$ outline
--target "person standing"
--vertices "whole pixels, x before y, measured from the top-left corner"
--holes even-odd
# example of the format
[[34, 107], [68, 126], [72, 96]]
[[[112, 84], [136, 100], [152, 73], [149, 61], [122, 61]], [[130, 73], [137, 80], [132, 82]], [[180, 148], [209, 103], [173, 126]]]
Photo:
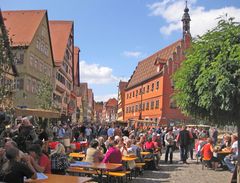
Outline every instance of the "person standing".
[[179, 143], [180, 149], [180, 154], [181, 162], [182, 160], [184, 164], [185, 162], [187, 165], [187, 163], [186, 159], [187, 161], [188, 148], [190, 144], [190, 139], [192, 139], [192, 136], [190, 132], [188, 131], [186, 126], [183, 126], [181, 131], [180, 131], [178, 136], [177, 137], [177, 142]]
[[166, 148], [165, 159], [165, 163], [169, 162], [168, 161], [168, 155], [170, 152], [170, 164], [172, 164], [173, 154], [174, 139], [175, 139], [172, 129], [173, 128], [169, 128], [168, 132], [166, 133], [164, 139]]

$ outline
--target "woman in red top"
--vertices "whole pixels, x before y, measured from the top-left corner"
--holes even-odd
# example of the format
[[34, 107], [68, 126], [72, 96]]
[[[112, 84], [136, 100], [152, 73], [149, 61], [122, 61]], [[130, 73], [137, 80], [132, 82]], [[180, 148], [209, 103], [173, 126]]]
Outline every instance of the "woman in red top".
[[217, 158], [213, 156], [214, 149], [213, 148], [213, 142], [212, 138], [208, 138], [207, 141], [208, 143], [206, 144], [202, 147], [201, 152], [203, 160], [208, 162], [210, 167], [211, 167], [215, 170], [217, 168], [219, 160]]
[[147, 141], [144, 146], [145, 146], [145, 150], [153, 153], [155, 149], [154, 142], [153, 142], [151, 137], [148, 137]]

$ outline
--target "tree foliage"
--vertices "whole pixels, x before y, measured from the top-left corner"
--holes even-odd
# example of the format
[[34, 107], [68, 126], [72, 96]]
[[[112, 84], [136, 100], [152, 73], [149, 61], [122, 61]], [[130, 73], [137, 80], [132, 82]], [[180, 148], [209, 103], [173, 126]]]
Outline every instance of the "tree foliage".
[[176, 99], [178, 105], [184, 113], [197, 117], [204, 118], [217, 123], [224, 123], [228, 122], [236, 124], [240, 119], [240, 26], [239, 22], [235, 22], [233, 18], [221, 18], [217, 26], [202, 36], [200, 36], [193, 40], [192, 47], [186, 52], [186, 59], [182, 64], [179, 70], [175, 73], [174, 78], [176, 85], [175, 99]]
[[45, 79], [41, 80], [38, 90], [37, 95], [39, 102], [38, 104], [39, 108], [44, 109], [50, 109], [48, 110], [52, 109], [52, 101], [53, 87], [49, 79], [47, 78], [43, 78]]
[[11, 46], [10, 48], [10, 43], [7, 32], [3, 23], [1, 21], [0, 26], [0, 103], [1, 107], [8, 108], [12, 108], [13, 84], [13, 82], [7, 77], [11, 71], [14, 61]]

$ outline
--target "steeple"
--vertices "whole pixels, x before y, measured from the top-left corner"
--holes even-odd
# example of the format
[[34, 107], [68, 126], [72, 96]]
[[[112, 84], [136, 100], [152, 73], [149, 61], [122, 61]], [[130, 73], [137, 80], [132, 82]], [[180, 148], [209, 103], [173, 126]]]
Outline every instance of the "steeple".
[[188, 12], [189, 12], [189, 9], [187, 5], [187, 1], [186, 0], [186, 5], [184, 11], [183, 18], [182, 16], [183, 28], [183, 36], [184, 38], [186, 34], [190, 34], [190, 20], [191, 22], [190, 16]]

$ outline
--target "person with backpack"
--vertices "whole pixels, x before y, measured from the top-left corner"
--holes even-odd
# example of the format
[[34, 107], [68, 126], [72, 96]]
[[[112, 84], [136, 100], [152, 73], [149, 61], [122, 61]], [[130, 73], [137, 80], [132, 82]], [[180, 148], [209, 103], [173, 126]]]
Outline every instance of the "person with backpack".
[[186, 164], [187, 164], [187, 162], [188, 148], [190, 144], [190, 140], [193, 138], [191, 133], [188, 131], [186, 126], [183, 126], [181, 131], [180, 131], [178, 136], [177, 137], [177, 141], [180, 147], [180, 157], [182, 162]]

